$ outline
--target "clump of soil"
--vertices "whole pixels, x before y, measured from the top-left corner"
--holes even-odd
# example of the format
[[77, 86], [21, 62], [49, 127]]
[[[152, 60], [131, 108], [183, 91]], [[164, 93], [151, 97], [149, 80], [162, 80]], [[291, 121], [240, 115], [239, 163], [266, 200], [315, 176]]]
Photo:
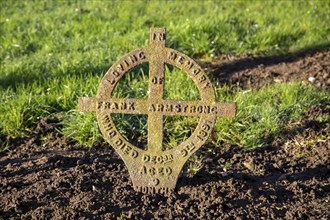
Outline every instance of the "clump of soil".
[[[330, 219], [329, 205], [330, 201], [330, 140], [329, 136], [330, 130], [328, 122], [321, 122], [316, 119], [330, 113], [326, 106], [314, 105], [306, 112], [303, 120], [287, 125], [283, 132], [270, 139], [268, 147], [246, 150], [233, 146], [226, 148], [205, 147], [198, 152], [203, 159], [203, 167], [195, 174], [185, 167], [179, 179], [176, 190], [168, 196], [154, 195], [146, 195], [134, 191], [125, 165], [112, 148], [105, 143], [90, 150], [76, 145], [56, 131], [57, 122], [49, 119], [42, 119], [30, 136], [12, 141], [13, 145], [8, 151], [0, 153], [0, 217], [4, 219], [98, 219], [204, 219]], [[242, 79], [233, 73], [229, 81], [243, 80], [242, 85], [247, 86], [249, 81], [244, 81], [243, 75], [258, 70], [240, 67]], [[327, 51], [322, 56], [318, 53], [293, 61], [300, 65], [309, 60], [317, 60], [321, 57], [330, 57]], [[273, 69], [294, 65], [290, 62], [273, 64]], [[264, 80], [254, 80], [249, 84], [257, 87]], [[261, 77], [268, 67], [263, 67], [259, 75]], [[324, 84], [326, 88], [330, 84]]]

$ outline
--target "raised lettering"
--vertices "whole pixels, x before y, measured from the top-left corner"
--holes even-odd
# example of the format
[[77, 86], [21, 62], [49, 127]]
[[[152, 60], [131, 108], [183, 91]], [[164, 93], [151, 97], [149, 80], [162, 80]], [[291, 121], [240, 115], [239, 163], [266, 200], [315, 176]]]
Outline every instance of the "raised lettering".
[[156, 110], [155, 104], [151, 104], [149, 108], [149, 111], [153, 112], [157, 111]]
[[138, 58], [137, 60], [136, 54], [135, 56], [134, 54], [129, 57], [132, 64], [135, 64], [133, 63], [137, 62]]
[[194, 66], [194, 63], [189, 60], [188, 59], [185, 63], [184, 67], [189, 70]]
[[172, 112], [173, 110], [173, 105], [169, 104], [166, 104], [165, 111], [168, 112]]
[[183, 56], [179, 56], [177, 60], [177, 61], [179, 64], [183, 64], [183, 63], [185, 59]]
[[188, 156], [188, 154], [192, 152], [196, 147], [194, 143], [191, 142], [187, 144], [181, 151], [181, 155], [184, 157]]
[[120, 75], [120, 73], [115, 70], [110, 70], [110, 73], [116, 77], [119, 77]]
[[119, 72], [123, 72], [125, 70], [123, 65], [122, 64], [118, 64], [117, 67], [117, 71]]
[[185, 157], [188, 155], [188, 151], [186, 149], [182, 149], [181, 152], [182, 156]]
[[199, 79], [199, 81], [200, 83], [206, 80], [207, 79], [205, 75], [202, 75]]
[[133, 158], [137, 158], [138, 156], [138, 151], [134, 150], [132, 150], [131, 155]]
[[182, 108], [180, 104], [176, 105], [175, 106], [177, 112], [181, 112], [181, 108]]
[[130, 65], [130, 63], [126, 60], [124, 60], [125, 63], [128, 68]]
[[143, 155], [143, 162], [149, 162], [150, 160], [150, 156], [148, 155]]
[[111, 139], [116, 136], [117, 132], [115, 131], [110, 131], [109, 134], [109, 138]]
[[134, 112], [135, 108], [135, 104], [137, 103], [133, 102], [129, 102], [128, 104], [129, 104], [128, 110], [133, 110]]
[[202, 71], [198, 68], [193, 70], [193, 74], [196, 75], [200, 73]]
[[120, 109], [122, 110], [126, 110], [127, 109], [127, 105], [126, 102], [123, 101], [120, 105]]
[[159, 85], [163, 84], [164, 80], [164, 78], [161, 78], [156, 77], [152, 78], [151, 82], [154, 84], [159, 84]]
[[151, 156], [147, 154], [144, 154], [142, 158], [143, 162], [149, 162], [153, 164], [165, 164], [170, 162], [173, 161], [173, 157], [174, 158], [172, 154], [159, 155], [155, 156]]
[[174, 52], [172, 50], [168, 56], [168, 59], [171, 60], [175, 61], [177, 57], [177, 54]]
[[153, 36], [153, 40], [156, 41], [164, 41], [166, 36], [164, 33], [154, 33]]
[[143, 51], [140, 51], [138, 55], [139, 57], [139, 59], [144, 60], [146, 57]]
[[100, 101], [98, 103], [97, 109], [101, 109], [103, 103]]
[[195, 113], [196, 111], [196, 106], [190, 106], [190, 113]]
[[119, 108], [118, 107], [118, 103], [112, 103], [111, 108], [113, 110], [118, 110]]
[[[153, 182], [154, 186], [155, 186], [159, 185], [160, 181], [159, 179], [155, 178], [154, 177]], [[154, 187], [151, 189], [155, 190], [155, 188]], [[153, 191], [153, 193], [154, 193], [154, 192]]]
[[163, 104], [158, 104], [157, 107], [158, 105], [157, 111], [159, 112], [163, 112], [164, 106]]

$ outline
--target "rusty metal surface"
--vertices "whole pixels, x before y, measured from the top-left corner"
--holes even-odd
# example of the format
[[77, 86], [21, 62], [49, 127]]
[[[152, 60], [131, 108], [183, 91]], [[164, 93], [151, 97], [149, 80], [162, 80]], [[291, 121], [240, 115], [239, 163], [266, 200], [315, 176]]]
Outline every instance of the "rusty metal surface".
[[[186, 55], [175, 50], [165, 47], [166, 33], [164, 28], [151, 28], [150, 33], [150, 47], [135, 50], [121, 58], [121, 59], [111, 66], [101, 81], [98, 89], [98, 93], [96, 97], [79, 97], [79, 111], [96, 112], [98, 122], [101, 131], [105, 138], [121, 157], [124, 161], [129, 171], [133, 184], [135, 190], [145, 193], [152, 194], [157, 193], [166, 194], [174, 189], [180, 172], [184, 164], [190, 156], [202, 146], [208, 138], [214, 126], [217, 117], [235, 117], [236, 113], [236, 104], [231, 102], [217, 103], [215, 100], [215, 91], [210, 81], [205, 73], [197, 63]], [[189, 75], [196, 84], [201, 96], [201, 100], [196, 101], [168, 100], [164, 100], [164, 69], [165, 63], [172, 65], [180, 69]], [[112, 93], [120, 78], [132, 68], [146, 62], [149, 63], [149, 99], [113, 98]], [[112, 119], [112, 115], [117, 113], [134, 114], [143, 114], [148, 115], [148, 145], [145, 151], [133, 145], [119, 133]], [[200, 116], [199, 123], [191, 136], [178, 146], [169, 150], [163, 150], [163, 116], [178, 116]]]

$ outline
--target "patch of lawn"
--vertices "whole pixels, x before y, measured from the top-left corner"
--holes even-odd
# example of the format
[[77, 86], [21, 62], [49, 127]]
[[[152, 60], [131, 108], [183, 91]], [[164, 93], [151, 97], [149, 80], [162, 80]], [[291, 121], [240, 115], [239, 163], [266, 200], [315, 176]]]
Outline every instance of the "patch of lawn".
[[[166, 26], [168, 34], [167, 45], [199, 60], [210, 60], [220, 54], [237, 54], [248, 53], [269, 55], [289, 52], [309, 48], [329, 48], [330, 34], [329, 24], [330, 20], [330, 3], [325, 1], [193, 1], [77, 1], [0, 1], [0, 134], [12, 137], [26, 135], [33, 129], [41, 117], [62, 117], [62, 132], [84, 145], [91, 146], [101, 138], [94, 115], [77, 112], [77, 96], [95, 96], [98, 84], [101, 78], [114, 61], [135, 48], [149, 46], [149, 27]], [[296, 120], [310, 103], [318, 102], [323, 98], [310, 88], [306, 88], [305, 96], [310, 97], [308, 102], [302, 103], [291, 97], [291, 93], [300, 97], [301, 87], [285, 84], [248, 93], [241, 91], [229, 92], [227, 88], [217, 87], [220, 96], [219, 100], [236, 100], [240, 108], [238, 117], [232, 121], [228, 120], [218, 120], [217, 127], [219, 134], [217, 143], [230, 143], [250, 147], [263, 145], [262, 136], [265, 132], [275, 133], [285, 121]], [[167, 68], [168, 76], [166, 80], [172, 84], [173, 88], [166, 88], [165, 96], [174, 99], [198, 99], [199, 94], [189, 80], [180, 75], [176, 69]], [[120, 83], [115, 94], [122, 97], [145, 97], [147, 93], [147, 74], [141, 70], [136, 70], [137, 75], [128, 75]], [[190, 127], [194, 125], [196, 119], [182, 118], [166, 119], [166, 134], [174, 134], [175, 138], [166, 136], [166, 146], [171, 147], [191, 133]], [[117, 124], [120, 129], [141, 138], [136, 140], [143, 142], [146, 135], [145, 119], [141, 118], [136, 124]], [[278, 94], [281, 104], [274, 110], [276, 105], [260, 99], [254, 100], [263, 94], [268, 101], [270, 94]], [[120, 122], [125, 117], [131, 122], [136, 120], [128, 116], [119, 116], [116, 120]], [[283, 95], [286, 89], [291, 89], [289, 95]], [[273, 114], [273, 118], [269, 118], [267, 114]]]
[[1, 102], [0, 113], [0, 125], [1, 133], [14, 137], [24, 135], [32, 130], [41, 117], [54, 117], [56, 115], [69, 117], [70, 113], [65, 113], [68, 111], [74, 109], [77, 104], [77, 94], [82, 94], [91, 96], [96, 93], [96, 89], [95, 85], [99, 82], [100, 78], [86, 74], [85, 76], [65, 76], [48, 80], [38, 81], [18, 87], [16, 89], [9, 88], [1, 92], [0, 97]]
[[275, 84], [268, 87], [255, 90], [238, 90], [232, 95], [227, 97], [220, 94], [226, 94], [227, 88], [220, 88], [217, 90], [218, 94], [218, 101], [225, 100], [231, 100], [237, 102], [238, 108], [237, 117], [233, 119], [218, 119], [216, 125], [215, 131], [216, 135], [216, 142], [219, 146], [232, 144], [248, 148], [266, 146], [268, 142], [284, 128], [287, 124], [296, 122], [302, 119], [304, 112], [313, 105], [318, 104], [326, 105], [330, 93], [326, 91], [320, 91], [310, 86], [302, 85], [298, 83], [286, 83], [284, 84]]

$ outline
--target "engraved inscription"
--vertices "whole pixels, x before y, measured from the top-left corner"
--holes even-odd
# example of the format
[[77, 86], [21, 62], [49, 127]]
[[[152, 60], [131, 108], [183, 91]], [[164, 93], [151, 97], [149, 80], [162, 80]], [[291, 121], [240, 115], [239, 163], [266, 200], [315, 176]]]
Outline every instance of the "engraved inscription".
[[101, 123], [103, 126], [108, 135], [108, 139], [116, 149], [118, 149], [123, 153], [133, 158], [136, 158], [138, 155], [138, 151], [133, 148], [126, 143], [123, 138], [119, 137], [118, 138], [117, 132], [113, 123], [109, 115], [105, 115]]
[[153, 77], [151, 81], [153, 84], [159, 84], [160, 85], [164, 83], [164, 77]]
[[144, 154], [142, 158], [143, 158], [143, 162], [157, 164], [164, 164], [172, 162], [174, 158], [172, 154], [168, 154], [155, 156], [151, 156], [147, 154]]
[[105, 131], [107, 132], [109, 140], [112, 140], [117, 134], [117, 132], [114, 125], [111, 121], [111, 120], [110, 116], [106, 115], [103, 117], [103, 121], [101, 123], [104, 127]]
[[213, 87], [212, 86], [206, 75], [197, 64], [188, 57], [184, 55], [179, 55], [179, 52], [173, 50], [167, 53], [167, 60], [171, 63], [175, 63], [180, 69], [185, 70], [186, 70], [188, 75], [195, 79], [202, 89], [209, 88]]
[[181, 155], [184, 157], [188, 156], [196, 147], [194, 143], [191, 142], [186, 145], [185, 146], [181, 151]]
[[165, 41], [166, 36], [165, 33], [153, 33], [152, 37], [153, 35], [153, 40], [156, 41]]
[[159, 112], [163, 113], [166, 112], [177, 113], [181, 113], [202, 114], [218, 114], [218, 111], [217, 106], [203, 105], [191, 105], [181, 104], [169, 103], [167, 104], [161, 103], [153, 104], [154, 103], [150, 104], [149, 109], [150, 112]]
[[115, 141], [114, 140], [114, 145], [118, 147], [123, 153], [132, 157], [132, 158], [136, 158], [138, 156], [138, 152], [132, 148], [132, 147], [125, 143], [123, 139], [119, 138]]
[[150, 166], [152, 167], [144, 166], [143, 166], [140, 171], [140, 174], [147, 175], [149, 175], [153, 177], [164, 176], [168, 176], [172, 174], [172, 168], [170, 167], [156, 167]]
[[146, 54], [143, 52], [145, 51], [138, 51], [133, 54], [129, 56], [122, 59], [119, 64], [118, 63], [115, 67], [111, 67], [109, 71], [109, 74], [107, 74], [105, 80], [109, 82], [111, 85], [115, 85], [122, 76], [123, 75], [129, 70], [137, 64], [135, 63], [141, 63], [147, 59]]
[[153, 194], [157, 193], [162, 194], [170, 194], [168, 193], [172, 190], [170, 188], [166, 187], [162, 187], [158, 188], [150, 186], [137, 186], [139, 187], [135, 187], [134, 189], [139, 192], [146, 194]]
[[206, 141], [206, 140], [211, 129], [211, 123], [210, 121], [206, 121], [204, 125], [203, 123], [201, 126], [201, 128], [198, 132], [197, 138], [201, 140], [202, 141]]
[[163, 155], [153, 156], [146, 154], [144, 154], [142, 158], [143, 158], [143, 162], [147, 163], [158, 164], [165, 164], [173, 161], [174, 158], [172, 154], [167, 154]]
[[114, 111], [134, 111], [136, 108], [136, 103], [132, 101], [123, 101], [125, 100], [118, 102], [103, 102], [99, 101], [98, 104], [98, 109], [102, 109], [104, 110], [106, 109]]

